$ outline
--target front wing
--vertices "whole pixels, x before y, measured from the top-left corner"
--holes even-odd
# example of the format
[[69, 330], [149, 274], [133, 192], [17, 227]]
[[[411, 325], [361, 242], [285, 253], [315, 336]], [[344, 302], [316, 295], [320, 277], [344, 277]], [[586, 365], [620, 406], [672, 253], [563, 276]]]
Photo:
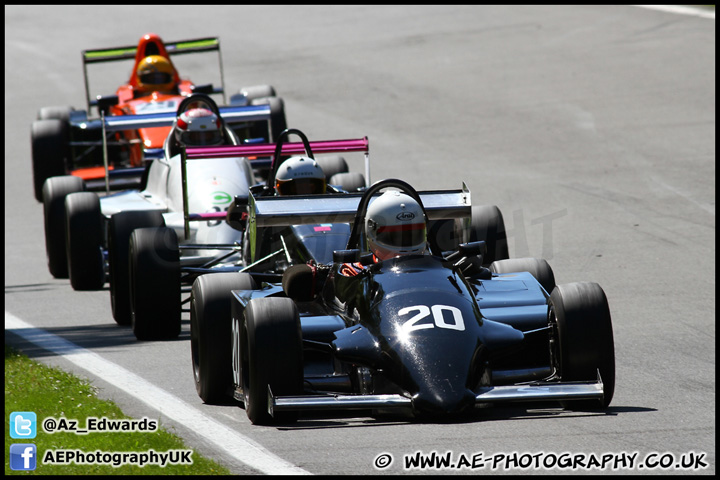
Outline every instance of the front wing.
[[[536, 382], [527, 384], [483, 387], [476, 396], [476, 404], [493, 403], [532, 403], [554, 401], [596, 400], [602, 403], [604, 396], [603, 384], [598, 371], [597, 382]], [[413, 408], [413, 398], [397, 394], [367, 395], [341, 395], [337, 394], [289, 396], [276, 397], [268, 388], [268, 411], [272, 416], [275, 412], [290, 411], [348, 410]]]

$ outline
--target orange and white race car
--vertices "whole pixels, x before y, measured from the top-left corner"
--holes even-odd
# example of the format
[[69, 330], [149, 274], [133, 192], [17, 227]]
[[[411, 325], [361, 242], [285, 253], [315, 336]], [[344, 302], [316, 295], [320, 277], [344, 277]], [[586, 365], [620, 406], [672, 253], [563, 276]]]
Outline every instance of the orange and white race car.
[[[80, 111], [68, 106], [42, 107], [31, 127], [32, 159], [35, 198], [43, 202], [43, 184], [47, 178], [70, 174], [83, 178], [89, 190], [115, 190], [140, 187], [147, 164], [163, 155], [163, 144], [169, 132], [181, 101], [192, 93], [220, 94], [225, 104], [225, 92], [219, 39], [213, 37], [193, 39], [166, 43], [156, 34], [148, 33], [136, 45], [82, 51], [87, 108]], [[219, 109], [223, 118], [243, 142], [272, 142], [286, 127], [284, 104], [270, 84], [244, 88], [231, 96], [229, 105]], [[172, 60], [175, 55], [217, 51], [221, 87], [215, 87], [211, 84], [197, 85], [180, 75]], [[129, 80], [112, 95], [98, 95], [91, 99], [88, 72], [88, 65], [134, 60]], [[94, 107], [97, 116], [90, 118], [89, 113]]]

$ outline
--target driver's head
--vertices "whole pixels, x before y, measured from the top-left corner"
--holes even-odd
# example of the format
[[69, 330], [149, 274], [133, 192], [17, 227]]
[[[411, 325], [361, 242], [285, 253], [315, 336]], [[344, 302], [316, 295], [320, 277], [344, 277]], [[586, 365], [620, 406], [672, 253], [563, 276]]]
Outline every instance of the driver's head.
[[424, 253], [427, 245], [426, 234], [426, 220], [421, 206], [411, 197], [397, 190], [391, 190], [384, 193], [369, 204], [365, 217], [365, 232], [370, 250], [379, 260], [384, 260], [398, 256]]
[[137, 79], [137, 88], [140, 92], [147, 93], [155, 91], [167, 92], [175, 89], [175, 71], [168, 59], [160, 55], [149, 55], [141, 60], [136, 71]]
[[181, 144], [191, 146], [219, 145], [223, 142], [222, 129], [222, 125], [218, 116], [210, 110], [205, 108], [192, 108], [185, 111], [177, 118], [175, 132], [176, 140]]
[[290, 195], [321, 194], [325, 193], [327, 187], [325, 174], [319, 164], [312, 158], [301, 156], [293, 156], [284, 161], [280, 166], [276, 174], [276, 183], [275, 187], [278, 195]]

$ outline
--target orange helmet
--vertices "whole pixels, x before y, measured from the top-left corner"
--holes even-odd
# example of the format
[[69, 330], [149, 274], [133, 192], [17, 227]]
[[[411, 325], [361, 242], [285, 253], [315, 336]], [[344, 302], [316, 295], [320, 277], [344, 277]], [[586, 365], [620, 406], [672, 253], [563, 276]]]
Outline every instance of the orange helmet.
[[159, 55], [151, 55], [142, 59], [139, 64], [136, 72], [138, 81], [137, 89], [143, 92], [162, 91], [171, 91], [175, 86], [174, 78], [175, 72], [171, 64], [167, 58]]

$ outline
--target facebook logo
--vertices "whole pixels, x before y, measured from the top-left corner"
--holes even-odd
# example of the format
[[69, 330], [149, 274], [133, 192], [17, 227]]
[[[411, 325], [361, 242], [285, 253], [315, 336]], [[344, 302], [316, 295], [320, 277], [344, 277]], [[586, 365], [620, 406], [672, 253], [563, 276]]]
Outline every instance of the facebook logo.
[[37, 423], [36, 414], [33, 412], [13, 412], [10, 416], [10, 432], [11, 438], [22, 439], [31, 439], [36, 437], [37, 429], [36, 430]]
[[22, 470], [27, 471], [36, 469], [36, 446], [33, 444], [12, 444], [10, 447], [10, 466], [12, 470]]

